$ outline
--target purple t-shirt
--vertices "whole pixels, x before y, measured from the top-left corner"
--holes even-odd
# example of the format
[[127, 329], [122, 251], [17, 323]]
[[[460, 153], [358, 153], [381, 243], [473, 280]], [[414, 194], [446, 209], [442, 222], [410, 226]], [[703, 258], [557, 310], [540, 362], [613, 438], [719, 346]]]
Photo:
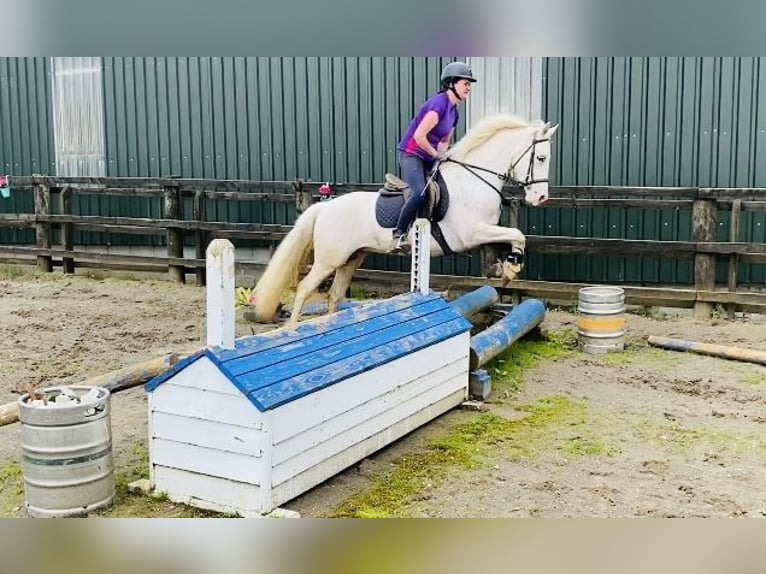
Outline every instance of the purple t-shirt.
[[398, 149], [418, 156], [428, 161], [435, 159], [429, 153], [421, 149], [413, 137], [418, 126], [428, 111], [435, 111], [439, 117], [439, 123], [427, 134], [427, 138], [432, 147], [437, 148], [439, 142], [446, 137], [457, 124], [459, 117], [457, 106], [452, 104], [446, 91], [436, 94], [427, 100], [419, 109], [413, 118], [398, 145]]

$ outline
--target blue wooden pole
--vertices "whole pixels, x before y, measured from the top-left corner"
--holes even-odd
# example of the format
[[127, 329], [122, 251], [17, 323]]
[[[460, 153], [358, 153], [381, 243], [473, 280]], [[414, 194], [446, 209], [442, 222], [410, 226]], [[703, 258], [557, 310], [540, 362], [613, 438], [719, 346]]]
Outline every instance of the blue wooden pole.
[[531, 330], [543, 320], [545, 312], [545, 304], [537, 299], [528, 299], [514, 307], [511, 312], [488, 328], [470, 339], [470, 370], [474, 371], [502, 352], [513, 343]]
[[494, 304], [499, 300], [499, 296], [495, 288], [489, 285], [485, 285], [461, 296], [452, 301], [450, 305], [463, 316], [468, 317]]

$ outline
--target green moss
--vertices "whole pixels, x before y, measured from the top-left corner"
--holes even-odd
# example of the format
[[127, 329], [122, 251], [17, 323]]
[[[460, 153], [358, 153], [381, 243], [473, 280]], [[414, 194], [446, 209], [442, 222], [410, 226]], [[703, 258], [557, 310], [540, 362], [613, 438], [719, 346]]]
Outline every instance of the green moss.
[[702, 425], [694, 427], [671, 423], [644, 420], [635, 425], [634, 430], [637, 436], [643, 441], [673, 453], [688, 454], [696, 448], [708, 448], [719, 453], [731, 453], [739, 455], [747, 454], [755, 459], [766, 463], [766, 436], [759, 432], [744, 433], [740, 432], [722, 431]]
[[[586, 432], [586, 406], [563, 396], [551, 396], [529, 405], [518, 405], [517, 409], [525, 413], [524, 417], [512, 420], [490, 413], [481, 414], [474, 421], [456, 426], [444, 436], [430, 442], [423, 451], [406, 455], [396, 461], [394, 470], [375, 477], [369, 488], [356, 494], [328, 513], [329, 517], [392, 517], [407, 516], [406, 503], [417, 493], [440, 482], [450, 469], [470, 469], [479, 467], [486, 463], [490, 446], [495, 454], [500, 450], [503, 457], [513, 460], [532, 458], [544, 450], [557, 450], [572, 456], [590, 456], [618, 452], [600, 443]], [[575, 437], [571, 437], [574, 428], [578, 431]]]
[[636, 356], [628, 352], [625, 351], [621, 352], [613, 352], [593, 356], [599, 357], [603, 362], [614, 365], [627, 364], [634, 362]]
[[8, 280], [21, 278], [30, 275], [26, 270], [16, 265], [9, 264], [0, 265], [0, 279]]
[[626, 312], [658, 321], [668, 321], [677, 318], [677, 315], [671, 315], [659, 308], [647, 305], [643, 305], [634, 310], [629, 310]]
[[741, 382], [752, 385], [759, 385], [766, 382], [766, 374], [762, 373], [749, 373], [742, 377]]
[[0, 516], [13, 516], [14, 509], [24, 504], [24, 491], [22, 471], [19, 462], [10, 462], [0, 468]]
[[147, 495], [128, 492], [128, 485], [135, 481], [149, 476], [149, 459], [148, 452], [143, 443], [136, 443], [133, 447], [127, 463], [115, 470], [115, 500], [113, 505], [109, 508], [99, 512], [99, 516], [108, 517], [130, 518], [143, 517], [186, 518], [209, 517], [229, 517], [232, 515], [204, 510], [185, 505], [170, 502], [166, 494], [162, 493]]
[[541, 359], [555, 359], [573, 356], [576, 345], [576, 333], [569, 329], [563, 331], [549, 333], [546, 339], [540, 340], [523, 339], [513, 344], [505, 351], [496, 357], [484, 367], [491, 376], [493, 384], [493, 391], [496, 396], [503, 395], [517, 391], [522, 388], [524, 380], [523, 374], [527, 370], [535, 367]]
[[567, 439], [563, 442], [562, 451], [571, 456], [614, 456], [621, 452], [617, 448], [605, 445], [603, 442], [594, 438], [578, 437], [574, 437], [570, 439]]

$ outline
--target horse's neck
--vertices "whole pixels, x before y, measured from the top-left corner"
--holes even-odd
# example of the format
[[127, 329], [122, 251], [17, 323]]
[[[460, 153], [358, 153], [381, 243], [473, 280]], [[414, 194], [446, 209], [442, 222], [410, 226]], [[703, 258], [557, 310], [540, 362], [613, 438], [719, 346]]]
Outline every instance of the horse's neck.
[[[500, 174], [505, 174], [509, 169], [511, 164], [523, 151], [526, 143], [529, 138], [529, 128], [521, 129], [504, 129], [500, 130], [481, 145], [467, 155], [466, 162]], [[491, 178], [491, 182], [496, 189], [500, 189], [504, 182], [498, 178]]]

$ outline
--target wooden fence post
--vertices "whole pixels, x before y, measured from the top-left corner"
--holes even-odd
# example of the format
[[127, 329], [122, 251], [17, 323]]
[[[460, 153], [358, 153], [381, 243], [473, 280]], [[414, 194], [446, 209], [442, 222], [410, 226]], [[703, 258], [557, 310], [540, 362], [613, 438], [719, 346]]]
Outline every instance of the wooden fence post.
[[[34, 187], [34, 207], [36, 216], [50, 216], [50, 188], [46, 185], [36, 180]], [[37, 221], [35, 225], [36, 235], [36, 247], [44, 249], [51, 249], [51, 225], [50, 221]], [[51, 273], [53, 269], [52, 262], [52, 257], [49, 255], [37, 255], [37, 267], [39, 271]]]
[[[295, 192], [295, 204], [298, 217], [313, 204], [313, 199], [310, 190], [303, 186], [303, 180], [299, 179], [292, 182], [292, 185]], [[291, 280], [290, 287], [292, 289], [296, 288], [300, 280], [306, 263], [303, 259], [295, 269]], [[345, 295], [350, 296], [350, 285]]]
[[[206, 217], [206, 195], [204, 190], [196, 190], [194, 195], [193, 204], [193, 218], [200, 223], [204, 222]], [[206, 256], [206, 252], [208, 236], [207, 232], [202, 229], [198, 229], [195, 233], [195, 258], [203, 260]], [[206, 267], [196, 267], [195, 272], [197, 286], [206, 286]]]
[[[173, 182], [167, 182], [163, 184], [165, 201], [164, 206], [164, 219], [179, 219], [181, 214], [180, 195], [180, 190], [179, 185]], [[183, 258], [183, 230], [175, 228], [169, 227], [166, 232], [167, 254], [169, 258]], [[185, 269], [183, 265], [169, 264], [168, 268], [170, 281], [185, 283]]]
[[[695, 199], [693, 205], [693, 242], [714, 242], [716, 238], [717, 214], [717, 204], [715, 200], [707, 199]], [[696, 290], [713, 290], [715, 286], [715, 255], [703, 253], [696, 253], [694, 260], [694, 278]], [[694, 304], [694, 317], [700, 319], [709, 318], [713, 308], [712, 303], [697, 300]]]
[[[60, 211], [62, 215], [72, 215], [72, 196], [73, 190], [70, 186], [66, 186], [61, 189], [59, 197], [60, 203]], [[64, 250], [73, 251], [73, 223], [63, 223], [61, 227], [61, 244]], [[75, 271], [74, 259], [70, 257], [63, 257], [62, 262], [63, 272], [67, 274], [73, 274]]]
[[299, 179], [292, 183], [296, 196], [296, 210], [299, 215], [305, 211], [313, 202], [313, 198], [309, 189], [303, 188], [303, 181]]
[[[739, 238], [740, 225], [741, 221], [742, 199], [735, 199], [732, 204], [731, 212], [730, 231], [729, 242], [737, 242]], [[729, 254], [728, 271], [728, 290], [731, 292], [737, 292], [739, 255], [736, 253]], [[730, 319], [735, 319], [736, 304], [731, 303], [726, 306], [727, 317]]]

